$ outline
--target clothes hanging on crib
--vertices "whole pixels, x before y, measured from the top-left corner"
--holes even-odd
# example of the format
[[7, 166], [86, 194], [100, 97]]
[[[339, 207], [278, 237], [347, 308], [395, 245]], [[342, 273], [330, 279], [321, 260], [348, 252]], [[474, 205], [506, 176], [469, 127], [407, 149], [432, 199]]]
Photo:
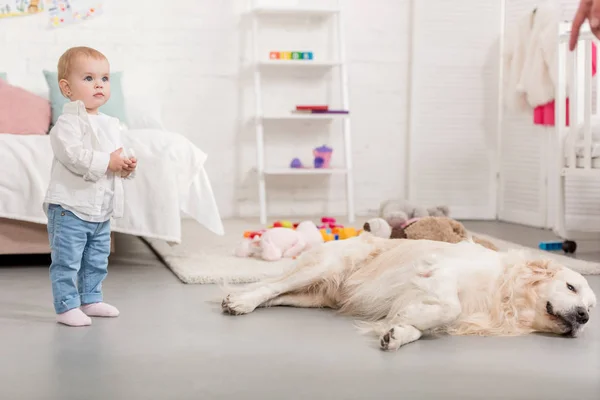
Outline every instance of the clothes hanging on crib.
[[[538, 125], [553, 126], [555, 125], [555, 99], [545, 104], [537, 107], [534, 110], [533, 119], [534, 117], [534, 124]], [[592, 76], [596, 76], [597, 66], [597, 48], [595, 43], [592, 43]], [[566, 125], [569, 126], [569, 100], [567, 97], [566, 102]]]

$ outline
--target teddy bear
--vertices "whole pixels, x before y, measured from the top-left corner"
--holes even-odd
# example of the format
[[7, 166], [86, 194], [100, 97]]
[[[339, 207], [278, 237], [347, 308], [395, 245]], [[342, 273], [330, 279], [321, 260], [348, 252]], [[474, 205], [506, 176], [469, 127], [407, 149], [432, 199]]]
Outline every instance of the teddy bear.
[[449, 216], [449, 208], [445, 205], [430, 207], [429, 208], [415, 205], [403, 199], [390, 199], [380, 204], [379, 217], [385, 220], [392, 228], [401, 227], [410, 221], [429, 216]]
[[311, 221], [303, 221], [294, 229], [283, 227], [274, 227], [266, 230], [262, 235], [244, 239], [235, 250], [235, 255], [239, 257], [259, 257], [266, 261], [275, 261], [285, 258], [292, 258], [297, 256], [304, 251], [309, 249], [324, 242], [323, 236], [315, 224]]
[[422, 239], [446, 242], [451, 243], [458, 243], [465, 240], [470, 240], [494, 251], [498, 251], [498, 248], [492, 243], [486, 240], [469, 234], [464, 225], [457, 221], [448, 217], [429, 217], [419, 218], [403, 227], [398, 226], [393, 228], [383, 218], [373, 218], [365, 223], [363, 229], [378, 237], [396, 239], [408, 239], [417, 240]]

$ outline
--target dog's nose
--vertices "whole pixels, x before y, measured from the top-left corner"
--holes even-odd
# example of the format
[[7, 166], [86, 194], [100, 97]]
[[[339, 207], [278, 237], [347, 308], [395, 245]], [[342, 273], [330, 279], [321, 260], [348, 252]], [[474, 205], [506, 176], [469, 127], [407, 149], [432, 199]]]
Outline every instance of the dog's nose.
[[582, 307], [577, 307], [575, 310], [576, 321], [581, 324], [586, 324], [589, 320], [589, 315], [586, 309]]

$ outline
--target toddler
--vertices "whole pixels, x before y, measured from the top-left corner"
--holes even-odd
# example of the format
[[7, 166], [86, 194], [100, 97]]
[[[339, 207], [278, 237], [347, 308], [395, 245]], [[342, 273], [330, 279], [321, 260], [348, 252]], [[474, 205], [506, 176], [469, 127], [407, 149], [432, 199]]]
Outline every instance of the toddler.
[[129, 157], [122, 150], [119, 120], [97, 111], [110, 99], [110, 73], [109, 62], [103, 54], [96, 50], [86, 47], [75, 47], [66, 51], [60, 58], [58, 64], [58, 78], [61, 93], [71, 101], [63, 106], [63, 112], [49, 134], [54, 155], [50, 181], [43, 207], [48, 219], [47, 226], [51, 251], [50, 277], [57, 321], [68, 326], [91, 326], [90, 316], [105, 317], [116, 317], [120, 313], [115, 307], [103, 302], [102, 283], [106, 276], [110, 251], [110, 218], [122, 216], [124, 203], [123, 178], [132, 179], [138, 162], [130, 151]]

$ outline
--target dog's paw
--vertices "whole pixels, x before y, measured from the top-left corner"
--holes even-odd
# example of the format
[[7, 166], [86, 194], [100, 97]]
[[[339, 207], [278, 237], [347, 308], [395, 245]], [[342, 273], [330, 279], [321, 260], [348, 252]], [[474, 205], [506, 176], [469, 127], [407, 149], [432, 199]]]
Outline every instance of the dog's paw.
[[409, 325], [396, 325], [383, 335], [380, 337], [380, 348], [385, 351], [394, 351], [399, 349], [400, 347], [418, 340], [423, 333], [413, 326]]
[[395, 332], [395, 328], [391, 328], [388, 332], [381, 336], [380, 341], [380, 346], [381, 350], [388, 351], [394, 351], [398, 349], [401, 345], [400, 341], [396, 339]]
[[222, 312], [232, 315], [241, 315], [249, 313], [253, 311], [255, 307], [242, 300], [239, 296], [229, 294], [222, 302], [221, 306]]

